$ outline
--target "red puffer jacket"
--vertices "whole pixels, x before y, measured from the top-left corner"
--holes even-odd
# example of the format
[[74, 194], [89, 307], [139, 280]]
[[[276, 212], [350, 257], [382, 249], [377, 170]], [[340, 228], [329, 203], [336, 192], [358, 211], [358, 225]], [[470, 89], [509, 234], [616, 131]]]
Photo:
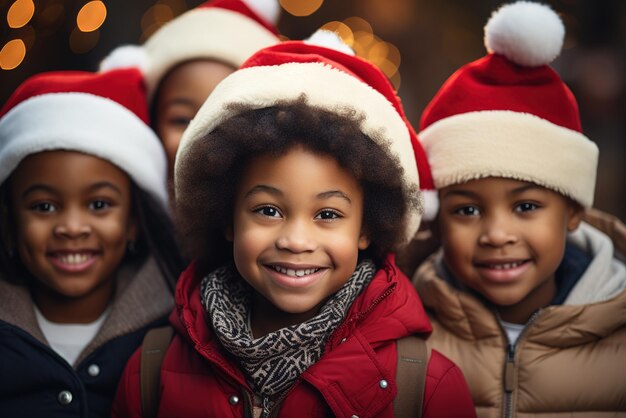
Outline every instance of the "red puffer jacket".
[[[354, 302], [345, 320], [330, 337], [323, 357], [305, 371], [283, 399], [278, 410], [273, 411], [272, 416], [286, 417], [393, 417], [392, 402], [397, 392], [395, 377], [397, 356], [395, 340], [413, 333], [430, 334], [431, 327], [418, 296], [409, 282], [390, 258], [383, 268], [379, 270], [370, 284]], [[161, 398], [158, 417], [251, 417], [252, 392], [241, 370], [221, 346], [206, 321], [206, 313], [201, 305], [200, 282], [196, 277], [193, 263], [179, 279], [176, 295], [176, 308], [169, 318], [176, 331], [164, 360], [161, 371]], [[424, 399], [424, 417], [474, 417], [475, 413], [468, 388], [460, 369], [436, 351], [432, 351], [428, 365]], [[113, 417], [141, 417], [140, 376], [140, 351], [130, 359], [120, 383], [113, 409]], [[383, 389], [379, 383], [385, 379], [389, 384]]]

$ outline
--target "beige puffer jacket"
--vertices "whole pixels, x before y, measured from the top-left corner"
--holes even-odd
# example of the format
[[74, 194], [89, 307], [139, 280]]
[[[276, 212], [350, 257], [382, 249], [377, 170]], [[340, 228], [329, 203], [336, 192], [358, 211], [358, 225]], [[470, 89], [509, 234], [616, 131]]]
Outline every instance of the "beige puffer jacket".
[[[427, 343], [460, 366], [468, 382], [479, 417], [595, 417], [626, 417], [626, 266], [616, 258], [626, 254], [626, 227], [615, 218], [590, 211], [578, 230], [570, 236], [570, 241], [592, 255], [593, 261], [574, 288], [563, 305], [546, 307], [535, 314], [526, 326], [513, 350], [507, 350], [507, 338], [495, 314], [475, 297], [459, 289], [439, 275], [441, 259], [440, 252], [429, 258], [415, 273], [413, 281], [429, 313], [434, 329]], [[603, 229], [606, 234], [591, 226], [590, 223]]]

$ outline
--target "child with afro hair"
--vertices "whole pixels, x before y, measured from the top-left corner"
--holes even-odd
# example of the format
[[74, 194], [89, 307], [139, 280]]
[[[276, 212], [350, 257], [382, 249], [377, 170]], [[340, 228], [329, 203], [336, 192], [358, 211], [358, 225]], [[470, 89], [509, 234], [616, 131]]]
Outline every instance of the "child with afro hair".
[[[424, 156], [406, 119], [395, 93], [383, 74], [370, 63], [340, 51], [303, 42], [292, 41], [261, 50], [216, 88], [183, 136], [175, 171], [175, 198], [182, 236], [195, 260], [181, 276], [176, 293], [177, 308], [170, 318], [175, 331], [161, 367], [159, 416], [280, 417], [319, 417], [332, 416], [390, 417], [398, 413], [393, 401], [398, 391], [396, 341], [416, 333], [424, 339], [431, 329], [416, 293], [389, 254], [409, 239], [417, 230], [421, 216], [420, 179], [427, 166], [417, 167]], [[464, 379], [455, 365], [433, 350], [428, 361], [422, 410], [425, 417], [475, 415]], [[118, 392], [114, 413], [118, 416], [140, 416], [140, 352], [128, 364]], [[408, 387], [413, 399], [419, 395], [417, 387]]]

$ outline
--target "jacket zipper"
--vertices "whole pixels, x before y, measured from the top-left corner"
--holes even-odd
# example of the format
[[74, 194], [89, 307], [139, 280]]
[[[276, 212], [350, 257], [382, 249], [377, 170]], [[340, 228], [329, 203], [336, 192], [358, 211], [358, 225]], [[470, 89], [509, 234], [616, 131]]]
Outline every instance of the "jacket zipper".
[[343, 329], [347, 328], [350, 324], [355, 323], [365, 317], [380, 303], [393, 292], [396, 288], [396, 283], [393, 283], [389, 288], [375, 299], [371, 303], [366, 310], [358, 313], [352, 318], [348, 320], [343, 322], [332, 334], [328, 341], [327, 346], [334, 346], [336, 341], [339, 337]]
[[268, 396], [266, 396], [262, 398], [262, 412], [260, 418], [268, 418], [270, 414], [270, 401]]
[[[297, 383], [290, 388], [279, 396], [273, 403], [268, 395], [261, 398], [261, 405], [262, 409], [261, 413], [260, 418], [272, 418], [277, 416], [281, 405], [284, 400], [297, 384]], [[244, 393], [246, 393], [246, 400], [250, 413], [250, 417], [254, 416], [255, 395], [244, 388]]]
[[[506, 357], [503, 374], [504, 398], [503, 413], [503, 418], [511, 418], [514, 416], [513, 411], [513, 395], [517, 385], [515, 381], [516, 367], [515, 361], [516, 349], [522, 338], [532, 324], [543, 310], [542, 308], [533, 313], [526, 323], [515, 344], [510, 343], [506, 332], [500, 325], [507, 342], [507, 348]], [[501, 325], [499, 315], [496, 314], [498, 318], [498, 323]]]
[[509, 343], [507, 346], [507, 352], [505, 365], [504, 372], [504, 389], [505, 393], [504, 404], [504, 417], [507, 418], [512, 417], [512, 411], [513, 391], [515, 388], [514, 376], [515, 374], [515, 363], [514, 359], [515, 355], [515, 345]]

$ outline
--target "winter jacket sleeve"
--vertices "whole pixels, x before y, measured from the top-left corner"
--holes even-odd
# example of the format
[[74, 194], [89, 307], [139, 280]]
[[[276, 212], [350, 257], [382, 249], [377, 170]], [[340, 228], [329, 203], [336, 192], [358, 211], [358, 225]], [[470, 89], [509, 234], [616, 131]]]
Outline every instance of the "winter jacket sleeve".
[[113, 404], [111, 418], [141, 418], [140, 374], [141, 348], [140, 346], [131, 357], [127, 363], [119, 383]]
[[423, 418], [443, 418], [447, 417], [462, 418], [471, 418], [476, 417], [476, 414], [470, 392], [464, 377], [460, 369], [451, 361], [436, 351], [432, 350], [427, 370], [423, 406]]

